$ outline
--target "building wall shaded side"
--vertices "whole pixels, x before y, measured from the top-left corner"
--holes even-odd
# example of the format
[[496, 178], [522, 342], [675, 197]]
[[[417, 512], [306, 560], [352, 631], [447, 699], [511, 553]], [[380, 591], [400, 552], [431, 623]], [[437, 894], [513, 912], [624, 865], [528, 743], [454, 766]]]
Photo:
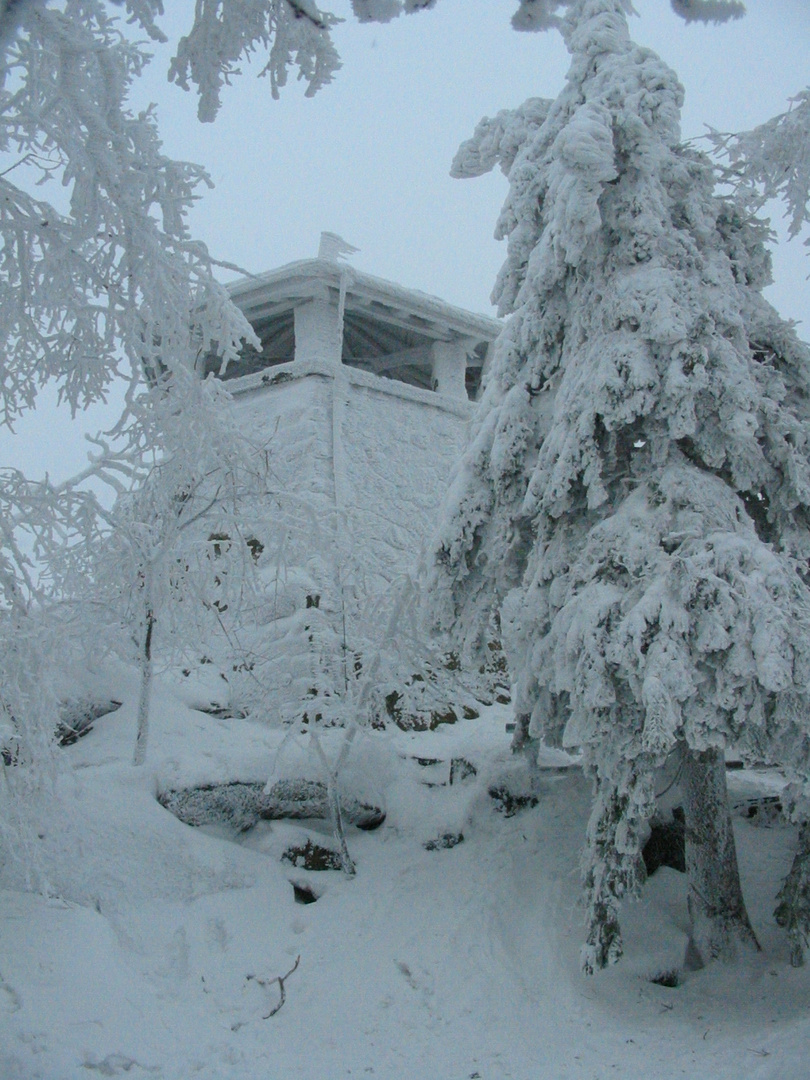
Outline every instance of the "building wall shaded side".
[[331, 505], [333, 493], [330, 428], [331, 424], [331, 379], [315, 376], [296, 380], [234, 399], [233, 406], [237, 425], [256, 444], [266, 448], [269, 466], [269, 487], [281, 497], [292, 494], [306, 494]]
[[414, 569], [424, 543], [429, 539], [452, 466], [464, 443], [467, 421], [450, 412], [362, 387], [351, 386], [343, 414], [347, 498], [346, 521], [353, 538], [354, 562], [359, 562], [371, 591], [383, 589], [405, 572]]

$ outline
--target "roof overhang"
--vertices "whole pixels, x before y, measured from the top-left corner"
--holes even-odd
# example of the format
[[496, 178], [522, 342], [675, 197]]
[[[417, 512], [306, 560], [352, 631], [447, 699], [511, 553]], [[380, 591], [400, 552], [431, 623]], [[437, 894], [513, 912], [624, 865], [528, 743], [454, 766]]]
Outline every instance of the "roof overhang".
[[407, 288], [362, 272], [331, 259], [312, 259], [293, 263], [270, 272], [241, 279], [229, 286], [230, 295], [253, 325], [280, 315], [309, 300], [329, 298], [345, 289], [345, 311], [360, 315], [366, 315], [384, 324], [414, 331], [427, 338], [446, 341], [461, 337], [487, 342], [495, 340], [504, 325], [497, 319], [468, 312], [423, 292]]

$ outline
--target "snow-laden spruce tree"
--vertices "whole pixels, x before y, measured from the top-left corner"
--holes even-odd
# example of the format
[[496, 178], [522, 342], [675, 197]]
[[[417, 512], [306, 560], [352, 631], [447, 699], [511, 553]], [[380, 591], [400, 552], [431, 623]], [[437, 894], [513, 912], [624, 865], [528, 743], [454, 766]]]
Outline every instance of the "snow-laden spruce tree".
[[[679, 757], [685, 806], [691, 930], [688, 960], [697, 965], [756, 944], [740, 890], [725, 784], [723, 750], [732, 744], [749, 757], [780, 762], [791, 777], [790, 800], [797, 821], [810, 813], [810, 608], [806, 563], [810, 552], [810, 354], [760, 294], [770, 279], [765, 227], [737, 203], [717, 197], [711, 162], [681, 142], [679, 114], [683, 93], [675, 75], [655, 54], [630, 41], [623, 0], [572, 0], [560, 24], [572, 60], [565, 88], [554, 102], [536, 100], [481, 125], [456, 158], [456, 175], [476, 175], [499, 161], [511, 182], [497, 234], [508, 239], [508, 257], [493, 294], [503, 314], [512, 316], [496, 350], [471, 446], [457, 470], [449, 507], [438, 536], [433, 581], [436, 621], [476, 648], [493, 603], [500, 604], [504, 638], [518, 693], [517, 712], [530, 718], [531, 731], [552, 743], [580, 747], [595, 789], [583, 866], [589, 925], [582, 963], [588, 972], [617, 960], [622, 950], [618, 913], [622, 898], [637, 893], [645, 877], [640, 849], [644, 826], [655, 806], [654, 772], [671, 754]], [[806, 915], [790, 919], [795, 953], [808, 936]]]

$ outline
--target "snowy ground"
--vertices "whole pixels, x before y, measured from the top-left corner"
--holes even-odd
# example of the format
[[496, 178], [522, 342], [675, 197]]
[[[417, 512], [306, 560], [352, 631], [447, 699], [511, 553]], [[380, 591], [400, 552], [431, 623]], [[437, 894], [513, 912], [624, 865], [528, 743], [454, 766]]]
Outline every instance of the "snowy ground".
[[[738, 835], [745, 892], [763, 953], [741, 965], [687, 974], [676, 989], [652, 984], [649, 976], [679, 966], [686, 940], [683, 875], [663, 868], [649, 880], [643, 901], [625, 909], [626, 956], [619, 966], [588, 980], [579, 973], [578, 855], [588, 804], [588, 788], [576, 770], [544, 772], [537, 806], [506, 817], [487, 791], [507, 776], [514, 789], [527, 781], [509, 752], [503, 708], [432, 734], [376, 734], [359, 739], [345, 783], [367, 798], [385, 796], [387, 820], [376, 832], [349, 831], [357, 877], [297, 870], [279, 860], [288, 843], [305, 836], [330, 842], [324, 823], [264, 823], [238, 840], [181, 824], [155, 801], [156, 790], [203, 782], [316, 773], [307, 750], [247, 721], [219, 720], [188, 709], [166, 688], [156, 697], [148, 763], [141, 771], [129, 765], [135, 729], [132, 697], [65, 753], [76, 767], [58, 780], [61, 811], [43, 804], [38, 857], [59, 900], [24, 891], [14, 863], [0, 868], [0, 1072], [1, 1080], [66, 1080], [125, 1075], [182, 1080], [318, 1080], [371, 1076], [392, 1080], [557, 1080], [561, 1078], [668, 1078], [805, 1080], [810, 1042], [810, 971], [790, 969], [785, 939], [770, 917], [779, 880], [788, 868], [794, 836], [789, 827], [756, 828], [740, 819]], [[294, 901], [291, 880], [308, 880], [320, 899], [305, 906]], [[447, 784], [453, 757], [473, 762], [478, 774]], [[464, 841], [451, 848], [427, 851], [423, 844], [446, 833], [463, 833]], [[300, 957], [279, 1012], [265, 1018], [279, 1002], [278, 982]]]

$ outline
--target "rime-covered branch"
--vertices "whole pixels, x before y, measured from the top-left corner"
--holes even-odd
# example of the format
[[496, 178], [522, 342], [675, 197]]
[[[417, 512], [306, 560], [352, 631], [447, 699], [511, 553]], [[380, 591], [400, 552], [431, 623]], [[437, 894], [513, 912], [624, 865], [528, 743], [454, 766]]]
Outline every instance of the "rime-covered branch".
[[[146, 53], [126, 39], [100, 2], [69, 0], [61, 11], [36, 3], [21, 7], [16, 34], [3, 57], [5, 79], [0, 95], [0, 147], [22, 167], [0, 177], [0, 282], [0, 414], [7, 424], [33, 405], [38, 389], [50, 379], [59, 383], [61, 397], [75, 410], [105, 397], [113, 380], [122, 376], [137, 384], [145, 365], [193, 366], [198, 355], [216, 347], [225, 358], [235, 356], [243, 339], [252, 339], [252, 330], [213, 277], [213, 263], [203, 246], [191, 239], [185, 218], [201, 187], [210, 183], [202, 168], [168, 159], [162, 153], [153, 110], [134, 115], [127, 107], [128, 91], [147, 61]], [[51, 178], [66, 187], [68, 201], [61, 211], [13, 184], [12, 177], [30, 183]], [[152, 6], [137, 4], [142, 21]]]
[[752, 130], [738, 134], [723, 134], [713, 131], [709, 134], [719, 158], [728, 162], [724, 177], [733, 184], [746, 205], [756, 211], [772, 199], [780, 199], [785, 203], [789, 236], [795, 238], [810, 221], [810, 90], [805, 90], [792, 99], [788, 110]]
[[197, 3], [192, 29], [180, 40], [168, 77], [186, 90], [195, 85], [199, 98], [198, 116], [203, 123], [213, 121], [220, 107], [222, 90], [240, 71], [239, 62], [247, 59], [260, 48], [269, 54], [261, 74], [269, 75], [273, 96], [278, 97], [279, 88], [286, 84], [289, 67], [295, 64], [299, 71], [299, 77], [307, 82], [307, 96], [311, 96], [331, 81], [341, 64], [330, 35], [331, 29], [341, 21], [329, 13], [320, 11], [312, 0], [201, 0]]

